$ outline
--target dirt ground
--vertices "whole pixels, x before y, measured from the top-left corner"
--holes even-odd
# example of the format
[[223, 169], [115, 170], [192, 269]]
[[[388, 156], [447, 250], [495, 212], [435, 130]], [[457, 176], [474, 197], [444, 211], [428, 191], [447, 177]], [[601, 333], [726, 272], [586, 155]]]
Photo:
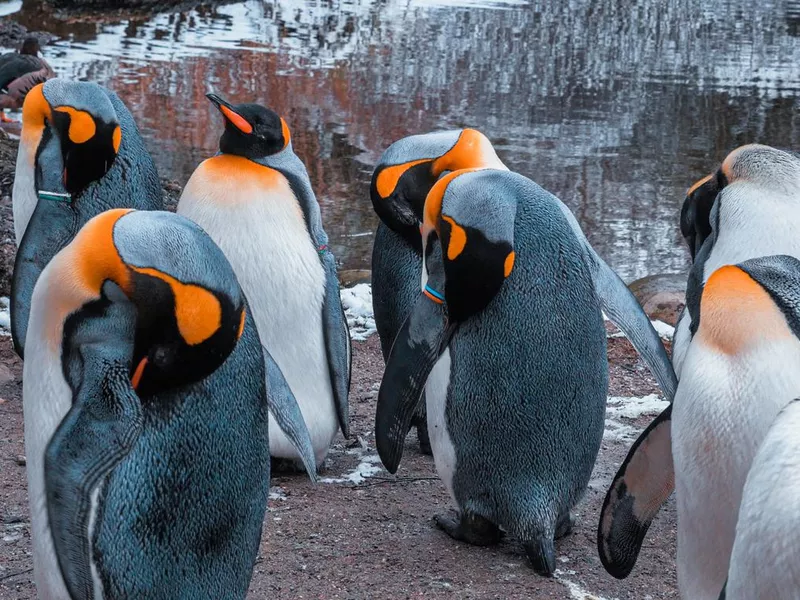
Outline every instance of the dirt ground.
[[[557, 544], [559, 570], [555, 579], [540, 578], [531, 571], [521, 547], [511, 539], [494, 548], [476, 548], [455, 542], [433, 526], [432, 517], [451, 510], [450, 499], [436, 475], [432, 459], [421, 455], [414, 434], [410, 435], [400, 471], [394, 477], [381, 470], [357, 484], [344, 477], [357, 471], [376, 470], [373, 430], [376, 397], [383, 366], [376, 336], [354, 344], [353, 384], [351, 394], [351, 441], [337, 440], [322, 476], [333, 482], [312, 484], [303, 475], [273, 477], [273, 492], [265, 522], [263, 539], [248, 598], [257, 599], [471, 598], [620, 600], [677, 598], [675, 575], [675, 509], [671, 500], [653, 524], [633, 575], [621, 582], [606, 574], [599, 560], [595, 543], [598, 514], [608, 483], [624, 457], [630, 442], [604, 441], [586, 497], [576, 510], [577, 523], [574, 532]], [[23, 442], [20, 363], [7, 336], [0, 336], [0, 600], [35, 599]], [[10, 199], [17, 142], [0, 133], [0, 296], [8, 296], [15, 248]], [[611, 385], [609, 393], [615, 396], [642, 396], [659, 391], [646, 368], [625, 339], [609, 339]], [[173, 206], [181, 187], [165, 181], [168, 206]], [[624, 424], [643, 429], [651, 417], [642, 417]]]

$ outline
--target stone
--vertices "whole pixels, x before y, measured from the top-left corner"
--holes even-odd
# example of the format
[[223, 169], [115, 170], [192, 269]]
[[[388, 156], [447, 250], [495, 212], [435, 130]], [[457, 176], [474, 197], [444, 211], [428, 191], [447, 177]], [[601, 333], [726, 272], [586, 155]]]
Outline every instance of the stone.
[[653, 320], [660, 320], [671, 325], [675, 326], [685, 303], [687, 281], [688, 275], [677, 273], [665, 273], [645, 277], [632, 282], [628, 286], [641, 305], [646, 314]]

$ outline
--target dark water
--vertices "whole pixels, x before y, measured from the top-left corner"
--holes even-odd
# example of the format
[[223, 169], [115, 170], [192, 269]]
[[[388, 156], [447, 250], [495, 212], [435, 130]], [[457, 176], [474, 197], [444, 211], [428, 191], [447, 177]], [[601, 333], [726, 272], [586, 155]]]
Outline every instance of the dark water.
[[96, 80], [116, 90], [133, 110], [162, 174], [184, 183], [200, 160], [214, 153], [222, 121], [203, 95], [212, 89], [234, 101], [259, 101], [279, 112], [291, 126], [296, 151], [307, 163], [334, 250], [346, 269], [369, 268], [372, 232], [377, 224], [367, 193], [372, 166], [388, 143], [407, 134], [471, 125], [489, 135], [507, 166], [529, 176], [564, 200], [574, 211], [594, 246], [628, 280], [656, 272], [685, 270], [687, 260], [676, 222], [685, 189], [738, 145], [752, 141], [800, 149], [800, 123], [797, 98], [800, 88], [800, 0], [676, 1], [589, 0], [492, 2], [403, 0], [246, 2], [135, 21], [59, 25], [30, 11], [27, 0], [15, 18], [35, 29], [48, 28], [63, 38], [44, 52], [62, 76]]

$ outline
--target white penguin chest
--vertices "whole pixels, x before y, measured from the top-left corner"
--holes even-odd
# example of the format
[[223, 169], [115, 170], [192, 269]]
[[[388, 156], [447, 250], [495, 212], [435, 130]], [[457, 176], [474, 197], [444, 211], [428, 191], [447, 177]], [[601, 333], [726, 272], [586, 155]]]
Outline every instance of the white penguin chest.
[[16, 161], [15, 176], [12, 193], [12, 209], [16, 242], [19, 245], [37, 204], [37, 196], [35, 188], [35, 156], [38, 140], [30, 135], [23, 135], [20, 140], [20, 144]]
[[437, 472], [454, 502], [457, 503], [453, 488], [453, 478], [456, 466], [456, 457], [454, 445], [447, 427], [446, 412], [447, 396], [449, 387], [451, 370], [451, 360], [450, 351], [448, 347], [440, 357], [429, 375], [425, 388], [428, 431]]
[[[322, 312], [326, 281], [324, 270], [307, 228], [300, 205], [283, 177], [283, 184], [268, 188], [244, 177], [204, 183], [196, 171], [184, 191], [177, 212], [193, 220], [206, 230], [227, 257], [248, 300], [262, 343], [276, 361], [296, 398], [312, 439], [318, 462], [323, 458], [338, 428], [338, 424], [328, 366], [323, 329]], [[270, 451], [273, 456], [296, 458], [297, 452], [271, 417], [270, 422]]]
[[744, 484], [753, 459], [775, 416], [792, 399], [800, 394], [800, 344], [795, 338], [770, 341], [754, 347], [746, 353], [733, 357], [716, 352], [697, 339], [692, 341], [688, 350], [672, 413], [672, 445], [675, 470], [675, 483], [678, 512], [678, 577], [682, 595], [694, 598], [716, 598], [726, 576]]

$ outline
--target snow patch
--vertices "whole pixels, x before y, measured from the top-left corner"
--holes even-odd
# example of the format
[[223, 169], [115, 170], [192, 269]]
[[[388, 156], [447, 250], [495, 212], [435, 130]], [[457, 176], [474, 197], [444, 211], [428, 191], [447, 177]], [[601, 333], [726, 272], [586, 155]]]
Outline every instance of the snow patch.
[[620, 419], [634, 420], [644, 415], [657, 416], [670, 404], [655, 394], [642, 397], [609, 397], [607, 401], [605, 427], [603, 439], [609, 441], [631, 442], [635, 440], [643, 429], [623, 423]]
[[573, 570], [565, 571], [558, 569], [555, 572], [555, 579], [566, 587], [570, 593], [571, 598], [575, 600], [608, 600], [603, 597], [587, 591], [580, 587], [580, 585], [563, 577], [565, 575], [574, 575], [577, 573]]
[[[660, 320], [651, 320], [651, 324], [662, 340], [669, 341], [673, 339], [675, 329], [674, 327]], [[612, 339], [626, 337], [622, 331], [617, 331], [613, 333], [607, 333], [607, 338]], [[604, 319], [608, 321], [607, 317], [604, 314]]]
[[10, 322], [9, 301], [9, 297], [0, 297], [0, 336], [10, 336]]
[[356, 485], [363, 483], [366, 479], [382, 471], [381, 461], [378, 455], [361, 456], [361, 460], [357, 467], [351, 472], [343, 475], [339, 478], [327, 478], [319, 479], [320, 483], [350, 483]]
[[339, 291], [350, 331], [351, 340], [362, 341], [376, 332], [372, 303], [372, 294], [370, 284], [362, 283]]

